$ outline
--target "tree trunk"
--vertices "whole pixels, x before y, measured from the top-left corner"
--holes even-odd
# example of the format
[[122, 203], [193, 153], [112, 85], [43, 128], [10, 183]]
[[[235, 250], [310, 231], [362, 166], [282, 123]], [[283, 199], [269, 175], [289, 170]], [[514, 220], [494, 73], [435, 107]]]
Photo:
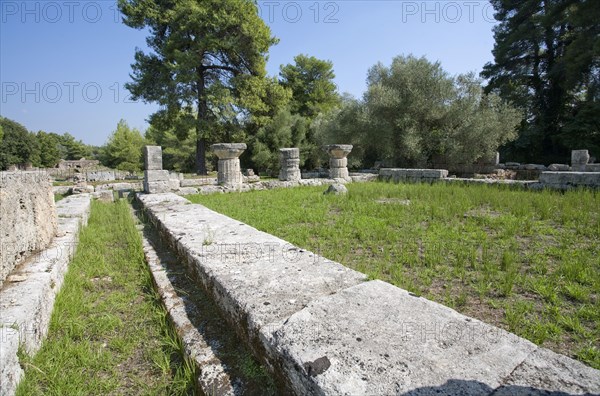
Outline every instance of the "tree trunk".
[[[198, 175], [206, 175], [208, 174], [206, 166], [206, 138], [202, 137], [198, 137], [196, 143], [196, 169]], [[200, 136], [199, 134], [196, 136]]]
[[208, 112], [208, 107], [206, 99], [204, 95], [205, 83], [204, 69], [201, 66], [197, 68], [198, 81], [197, 79], [197, 91], [198, 111], [196, 123], [196, 170], [198, 175], [206, 175], [208, 174], [206, 166], [206, 145], [207, 141], [204, 129]]

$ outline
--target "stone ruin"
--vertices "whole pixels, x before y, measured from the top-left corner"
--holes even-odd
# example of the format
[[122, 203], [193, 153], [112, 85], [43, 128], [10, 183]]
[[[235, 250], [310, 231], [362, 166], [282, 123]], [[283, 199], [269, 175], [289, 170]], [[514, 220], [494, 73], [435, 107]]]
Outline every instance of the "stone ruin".
[[56, 168], [63, 170], [78, 169], [84, 169], [91, 168], [99, 166], [100, 161], [96, 160], [89, 160], [82, 158], [78, 160], [65, 160], [61, 159]]
[[324, 146], [325, 151], [330, 155], [329, 164], [329, 177], [332, 179], [337, 179], [350, 180], [349, 174], [347, 166], [347, 158], [348, 154], [352, 151], [353, 146], [351, 145], [335, 144]]
[[499, 153], [484, 161], [486, 167], [494, 166], [496, 175], [506, 172], [525, 172], [527, 177], [523, 180], [515, 180], [511, 177], [489, 177], [461, 178], [450, 176], [447, 169], [421, 169], [381, 168], [374, 174], [349, 174], [347, 155], [352, 152], [353, 145], [335, 144], [322, 147], [329, 155], [329, 163], [328, 178], [322, 178], [320, 173], [301, 173], [299, 168], [300, 160], [300, 152], [298, 148], [283, 148], [279, 150], [280, 160], [279, 181], [262, 181], [250, 170], [246, 170], [246, 175], [242, 175], [239, 156], [245, 151], [247, 146], [243, 143], [219, 143], [211, 146], [212, 151], [218, 156], [218, 176], [216, 182], [212, 179], [184, 179], [182, 174], [162, 170], [162, 152], [160, 146], [146, 146], [145, 151], [145, 169], [144, 191], [148, 193], [176, 192], [182, 195], [206, 193], [259, 190], [300, 185], [315, 185], [330, 184], [338, 182], [367, 181], [377, 178], [397, 182], [433, 182], [437, 181], [491, 184], [495, 183], [515, 185], [532, 188], [549, 188], [566, 189], [578, 186], [596, 188], [600, 187], [600, 164], [589, 164], [590, 157], [587, 150], [574, 150], [572, 156], [572, 165], [553, 164], [548, 167], [539, 164], [499, 163]]
[[299, 166], [300, 164], [300, 152], [298, 148], [280, 148], [280, 165], [279, 180], [284, 181], [297, 181], [301, 179], [301, 174]]
[[22, 351], [32, 356], [38, 350], [47, 332], [55, 298], [60, 289], [69, 264], [78, 242], [79, 229], [86, 223], [90, 205], [90, 194], [83, 194], [66, 198], [55, 204], [48, 173], [38, 171], [20, 172], [0, 172], [0, 301], [0, 396], [13, 395], [23, 374], [23, 363], [20, 359]]
[[159, 146], [144, 146], [144, 179], [143, 188], [145, 193], [164, 193], [180, 189], [180, 176], [177, 174], [173, 174], [167, 170], [162, 170], [162, 148]]
[[[224, 319], [232, 326], [256, 357], [265, 363], [287, 394], [434, 394], [547, 394], [551, 392], [600, 393], [600, 372], [507, 332], [458, 313], [451, 309], [381, 281], [369, 279], [366, 275], [196, 204], [174, 194], [138, 194], [138, 199], [160, 235], [183, 260], [184, 267], [220, 309]], [[28, 275], [11, 281], [11, 287], [0, 290], [0, 322], [3, 333], [0, 339], [0, 369], [1, 393], [11, 394], [22, 374], [17, 351], [23, 344], [27, 353], [35, 353], [45, 333], [54, 301], [75, 246], [79, 228], [86, 222], [89, 211], [89, 194], [64, 199], [57, 204], [57, 226], [59, 243], [46, 243], [49, 248], [67, 247], [68, 251], [53, 250], [42, 255], [21, 272]], [[178, 329], [188, 354], [201, 368], [197, 377], [209, 391], [230, 379], [226, 370], [217, 379], [204, 366], [216, 367], [212, 346], [205, 341], [195, 327], [187, 325]], [[161, 192], [172, 187], [168, 181], [181, 177], [162, 170], [161, 147], [150, 146], [146, 150], [145, 192]], [[220, 170], [220, 183], [236, 185], [240, 179], [239, 156], [244, 149], [218, 146], [225, 162]], [[180, 319], [190, 313], [185, 296], [160, 291], [161, 298], [171, 298], [169, 314]], [[400, 178], [445, 177], [442, 171], [399, 169], [390, 172]], [[332, 181], [348, 181], [347, 162], [333, 161]], [[159, 288], [169, 281], [163, 266], [156, 264], [152, 273]], [[335, 147], [332, 159], [345, 159], [352, 147]], [[0, 199], [10, 198], [8, 185], [1, 185]], [[36, 331], [24, 332], [11, 328], [16, 322], [19, 330], [35, 323]], [[49, 204], [52, 198], [47, 182], [42, 197]], [[16, 210], [26, 198], [16, 196], [12, 205]], [[2, 200], [2, 219], [11, 217]]]
[[245, 151], [247, 147], [245, 143], [219, 143], [211, 146], [212, 150], [218, 158], [218, 172], [217, 181], [219, 185], [234, 187], [239, 187], [243, 182], [243, 177], [241, 170], [239, 156]]

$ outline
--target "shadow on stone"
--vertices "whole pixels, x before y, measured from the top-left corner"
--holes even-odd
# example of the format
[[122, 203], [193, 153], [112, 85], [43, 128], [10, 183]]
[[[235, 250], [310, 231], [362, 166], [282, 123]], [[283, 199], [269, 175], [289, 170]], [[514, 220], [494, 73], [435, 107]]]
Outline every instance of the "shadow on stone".
[[592, 396], [592, 393], [569, 393], [545, 390], [532, 387], [512, 385], [503, 385], [495, 389], [478, 381], [474, 381], [453, 379], [448, 381], [444, 384], [439, 386], [425, 387], [418, 388], [408, 392], [402, 393], [403, 396], [452, 396], [456, 395], [473, 396], [479, 395], [500, 396], [564, 396], [581, 395]]
[[[225, 375], [217, 373], [200, 374], [207, 367], [198, 367], [199, 385], [211, 384], [208, 388], [200, 386], [201, 394], [220, 395], [248, 395], [269, 396], [278, 394], [273, 381], [265, 371], [260, 372], [252, 354], [239, 339], [234, 330], [222, 316], [218, 308], [202, 287], [202, 283], [193, 276], [194, 271], [190, 269], [186, 261], [173, 252], [171, 248], [160, 236], [158, 232], [148, 219], [144, 216], [142, 206], [134, 200], [133, 205], [136, 215], [143, 225], [143, 235], [155, 251], [166, 274], [178, 298], [183, 301], [185, 313], [193, 326], [202, 337], [216, 359], [212, 359], [209, 363], [213, 366], [218, 365], [214, 360], [218, 360]], [[180, 333], [186, 329], [177, 329], [179, 336], [184, 338], [185, 344], [185, 334]], [[175, 309], [169, 309], [170, 315], [174, 314]]]

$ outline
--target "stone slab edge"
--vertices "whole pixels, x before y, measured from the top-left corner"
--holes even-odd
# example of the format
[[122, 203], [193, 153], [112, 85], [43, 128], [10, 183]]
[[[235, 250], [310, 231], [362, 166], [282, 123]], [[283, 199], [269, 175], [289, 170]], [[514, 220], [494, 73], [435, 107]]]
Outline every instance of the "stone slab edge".
[[70, 261], [77, 246], [79, 230], [87, 223], [92, 198], [87, 193], [75, 196], [68, 197], [56, 203], [56, 210], [58, 217], [58, 231], [50, 246], [13, 270], [0, 291], [0, 396], [13, 396], [23, 374], [17, 354], [20, 346], [30, 355], [34, 354], [39, 348], [47, 333], [50, 318], [56, 296], [62, 285]]
[[[248, 333], [257, 332], [264, 351], [257, 349], [256, 335], [248, 334], [243, 337], [278, 377], [282, 375], [286, 385], [294, 394], [339, 395], [368, 394], [398, 394], [408, 392], [419, 394], [491, 394], [495, 392], [527, 389], [528, 394], [542, 394], [547, 391], [600, 392], [600, 372], [571, 359], [536, 346], [530, 342], [495, 327], [464, 316], [445, 306], [414, 296], [403, 290], [381, 281], [361, 282], [338, 288], [325, 295], [317, 292], [303, 307], [285, 312], [284, 318], [271, 315], [272, 321], [261, 321], [262, 303], [234, 307], [239, 290], [222, 290], [232, 281], [218, 282], [220, 268], [185, 242], [186, 230], [169, 230], [176, 217], [191, 214], [200, 207], [212, 221], [240, 223], [201, 207], [173, 194], [160, 194], [160, 196], [139, 196], [152, 220], [180, 253], [193, 265], [206, 268], [199, 273], [204, 285], [233, 325]], [[466, 323], [477, 326], [479, 338], [440, 340], [436, 337], [415, 343], [411, 332], [401, 326], [406, 323], [444, 326], [453, 329], [463, 329]], [[256, 316], [254, 323], [240, 325], [245, 319], [239, 316], [245, 312], [247, 317]], [[252, 228], [244, 228], [243, 237], [255, 236]], [[189, 230], [200, 230], [200, 224], [190, 225]], [[240, 241], [240, 237], [232, 238], [230, 242]], [[495, 333], [495, 338], [484, 337]]]
[[[275, 330], [292, 314], [300, 310], [316, 297], [330, 294], [345, 288], [366, 281], [365, 275], [302, 249], [297, 248], [282, 240], [210, 210], [200, 205], [193, 205], [187, 200], [174, 194], [138, 194], [147, 215], [161, 235], [182, 258], [187, 261], [195, 276], [213, 299], [233, 328], [260, 360], [269, 367], [279, 385], [288, 388], [287, 379], [280, 368], [282, 363], [261, 331]], [[268, 246], [267, 250], [251, 259], [255, 248]], [[216, 242], [205, 244], [207, 235]], [[232, 248], [245, 250], [230, 253]], [[243, 258], [246, 247], [249, 255]]]
[[187, 313], [190, 302], [178, 296], [156, 251], [148, 240], [141, 232], [144, 253], [157, 291], [183, 345], [186, 356], [192, 359], [198, 371], [196, 378], [196, 386], [206, 395], [232, 396], [239, 394], [240, 390], [235, 387], [220, 360], [214, 353], [213, 349], [206, 341], [203, 336], [193, 324]]

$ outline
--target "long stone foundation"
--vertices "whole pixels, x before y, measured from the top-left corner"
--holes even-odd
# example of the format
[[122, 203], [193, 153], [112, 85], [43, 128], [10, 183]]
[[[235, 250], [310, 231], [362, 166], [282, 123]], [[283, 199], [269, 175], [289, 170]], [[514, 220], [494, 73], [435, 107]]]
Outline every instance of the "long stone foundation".
[[201, 285], [212, 297], [230, 323], [256, 354], [270, 369], [290, 394], [304, 395], [421, 394], [507, 395], [517, 393], [542, 395], [545, 391], [594, 394], [600, 392], [600, 372], [571, 359], [537, 346], [526, 340], [381, 281], [368, 281], [365, 275], [196, 204], [174, 194], [137, 195], [151, 220], [164, 237], [195, 271]]
[[0, 288], [10, 272], [34, 252], [44, 249], [50, 242], [56, 233], [57, 225], [54, 197], [48, 175], [44, 172], [31, 171], [23, 172], [0, 172]]
[[12, 396], [23, 373], [18, 354], [20, 346], [32, 356], [39, 348], [47, 333], [55, 298], [62, 285], [70, 261], [78, 243], [78, 234], [81, 227], [86, 224], [90, 209], [90, 195], [83, 194], [66, 198], [55, 204], [58, 217], [57, 234], [46, 249], [40, 251], [15, 268], [7, 278], [0, 292], [0, 396]]

